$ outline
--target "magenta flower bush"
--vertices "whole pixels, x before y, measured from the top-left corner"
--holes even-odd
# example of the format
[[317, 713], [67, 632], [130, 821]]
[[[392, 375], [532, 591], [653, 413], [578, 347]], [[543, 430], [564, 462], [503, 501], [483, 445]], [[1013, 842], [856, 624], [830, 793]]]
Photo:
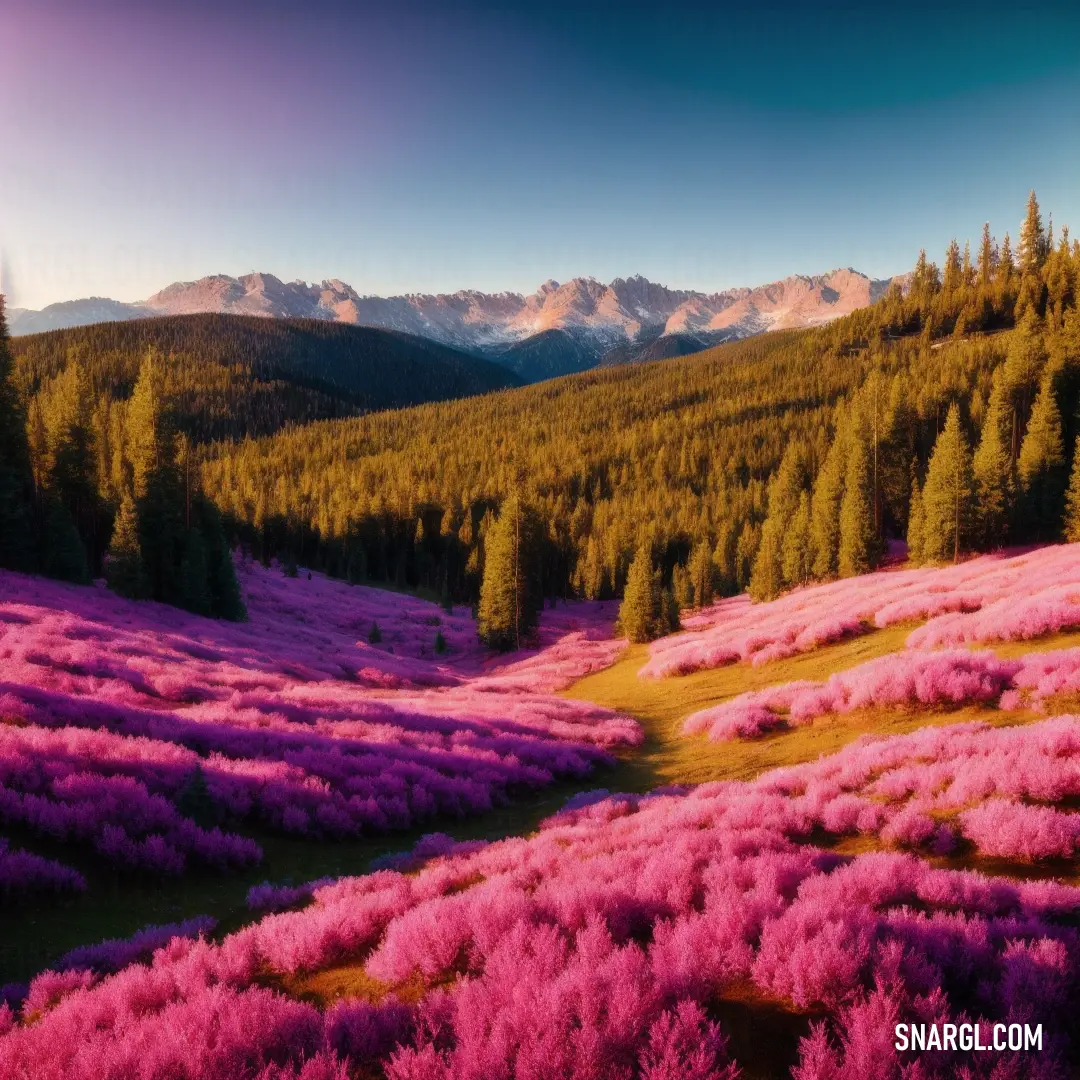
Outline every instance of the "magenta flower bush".
[[1053, 632], [1080, 627], [1080, 545], [1058, 545], [1011, 557], [985, 556], [951, 567], [890, 570], [795, 590], [771, 602], [755, 606], [744, 596], [723, 600], [685, 620], [687, 632], [654, 642], [641, 675], [654, 678], [682, 674], [741, 661], [759, 664], [807, 651], [875, 627], [882, 628], [909, 621], [925, 622], [908, 637], [909, 648], [925, 649], [1012, 640], [1028, 640]]
[[[254, 565], [239, 572], [251, 621], [245, 624], [218, 623], [160, 605], [125, 601], [98, 587], [81, 588], [0, 571], [0, 722], [0, 790], [0, 819], [53, 839], [82, 843], [115, 868], [175, 876], [198, 864], [226, 871], [259, 861], [260, 848], [237, 832], [247, 822], [290, 834], [334, 838], [398, 829], [439, 816], [459, 817], [504, 803], [516, 791], [587, 774], [616, 748], [640, 743], [643, 734], [633, 719], [553, 694], [575, 678], [610, 662], [625, 643], [611, 639], [613, 608], [583, 603], [544, 613], [538, 645], [495, 661], [479, 647], [473, 621], [414, 598], [335, 582], [316, 575], [291, 579]], [[198, 824], [183, 813], [192, 786], [204, 785], [210, 821]], [[447, 642], [447, 654], [435, 655], [432, 645], [437, 629]], [[366, 642], [372, 621], [381, 627], [381, 645]]]
[[0, 903], [21, 899], [35, 893], [82, 891], [86, 890], [86, 882], [81, 874], [57, 861], [41, 857], [22, 850], [10, 848], [8, 841], [0, 836]]
[[[1080, 891], [1048, 881], [1018, 882], [932, 867], [912, 854], [880, 853], [844, 859], [806, 843], [827, 792], [869, 791], [889, 772], [936, 760], [933, 730], [922, 740], [888, 739], [749, 783], [708, 784], [688, 793], [582, 800], [551, 818], [537, 835], [433, 855], [412, 875], [386, 870], [317, 888], [308, 907], [267, 917], [217, 942], [175, 939], [155, 952], [151, 965], [133, 964], [112, 975], [38, 981], [34, 1006], [0, 1038], [0, 1075], [72, 1080], [135, 1078], [334, 1077], [371, 1073], [401, 1080], [567, 1077], [734, 1078], [739, 1070], [710, 1006], [717, 995], [745, 986], [825, 1018], [803, 1039], [798, 1076], [898, 1076], [914, 1062], [882, 1035], [882, 1022], [927, 1021], [1041, 1022], [1050, 1035], [1041, 1054], [980, 1054], [974, 1076], [1063, 1075], [1077, 997], [1080, 942], [1072, 922]], [[387, 988], [379, 1001], [345, 1001], [323, 1011], [265, 988], [266, 976], [319, 970], [341, 963], [360, 964]], [[1046, 721], [1033, 727], [1000, 732], [968, 725], [967, 757], [987, 735], [1017, 738], [990, 751], [1048, 760], [1050, 746], [1079, 736], [1074, 722]], [[921, 1061], [919, 1077], [954, 1077], [974, 1059], [948, 1051]], [[405, 981], [414, 988], [408, 1005], [393, 991]]]
[[1022, 661], [1004, 661], [989, 653], [958, 650], [946, 652], [904, 652], [888, 655], [833, 675], [823, 682], [796, 681], [740, 695], [728, 701], [689, 715], [682, 728], [685, 734], [707, 733], [713, 741], [755, 736], [788, 724], [802, 724], [827, 714], [840, 714], [874, 706], [898, 706], [936, 708], [997, 702], [1026, 665]]

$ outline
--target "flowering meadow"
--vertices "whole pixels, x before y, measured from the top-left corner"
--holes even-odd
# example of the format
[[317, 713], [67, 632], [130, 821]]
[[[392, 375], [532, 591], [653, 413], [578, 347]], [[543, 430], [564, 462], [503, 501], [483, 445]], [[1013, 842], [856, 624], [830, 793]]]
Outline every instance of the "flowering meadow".
[[[621, 647], [599, 605], [577, 605], [546, 617], [538, 647], [495, 663], [478, 647], [473, 620], [408, 596], [349, 586], [319, 576], [291, 578], [256, 565], [240, 570], [251, 621], [227, 625], [161, 605], [127, 602], [98, 587], [81, 588], [2, 572], [0, 583], [0, 821], [53, 843], [77, 843], [115, 870], [177, 876], [196, 866], [224, 872], [259, 862], [260, 846], [242, 834], [246, 824], [313, 838], [348, 837], [404, 828], [437, 816], [474, 814], [506, 801], [515, 790], [544, 786], [557, 777], [580, 777], [643, 737], [635, 721], [590, 705], [554, 696], [553, 691], [613, 659]], [[0, 888], [5, 893], [84, 888], [80, 874], [55, 862], [7, 847], [0, 855]]]
[[753, 605], [746, 595], [723, 600], [683, 620], [688, 632], [655, 641], [641, 675], [653, 678], [678, 675], [741, 661], [764, 664], [855, 635], [909, 621], [922, 622], [909, 636], [908, 647], [924, 649], [973, 643], [1028, 640], [1050, 633], [1080, 627], [1080, 545], [1062, 545], [1043, 548], [1009, 558], [991, 555], [948, 567], [888, 570], [795, 590], [767, 604]]
[[[306, 907], [266, 917], [216, 943], [179, 935], [144, 962], [107, 975], [91, 965], [41, 974], [1, 1011], [0, 1073], [39, 1078], [335, 1078], [370, 1075], [405, 1080], [569, 1077], [732, 1080], [740, 1074], [728, 1031], [712, 1015], [728, 995], [778, 1004], [812, 1018], [798, 1047], [797, 1080], [833, 1078], [1065, 1076], [1069, 1049], [1067, 1034], [1078, 1001], [1076, 909], [1080, 890], [1048, 881], [1017, 882], [941, 867], [900, 849], [845, 857], [809, 840], [824, 830], [886, 830], [897, 823], [872, 798], [925, 801], [927, 811], [963, 800], [971, 788], [941, 798], [939, 789], [979, 759], [977, 787], [1003, 799], [1064, 789], [1050, 762], [1080, 737], [1080, 724], [1047, 720], [1024, 734], [965, 729], [955, 751], [942, 731], [851, 747], [832, 760], [742, 783], [706, 784], [692, 791], [577, 799], [533, 835], [482, 845], [431, 844], [402, 871], [385, 870], [316, 887]], [[923, 1055], [916, 1072], [892, 1049], [893, 1025], [900, 1022], [1041, 1022], [1046, 1034], [1041, 1052], [962, 1055], [950, 1050]], [[345, 965], [354, 971], [358, 992], [323, 1008], [280, 992], [295, 979]], [[1010, 762], [1030, 767], [1027, 777], [993, 786]], [[984, 823], [961, 816], [963, 832], [979, 843]], [[911, 826], [894, 830], [897, 847], [920, 843]]]
[[[252, 622], [236, 627], [9, 574], [0, 642], [0, 813], [26, 836], [81, 841], [109, 866], [175, 875], [251, 864], [249, 824], [322, 842], [425, 820], [440, 829], [358, 875], [250, 887], [244, 917], [220, 930], [209, 917], [155, 926], [74, 949], [26, 982], [0, 987], [0, 1076], [47, 1080], [718, 1080], [777, 1075], [799, 1080], [1049, 1080], [1073, 1075], [1079, 1052], [1072, 1034], [1080, 1001], [1080, 813], [1080, 719], [1062, 706], [1080, 690], [1080, 651], [1031, 640], [1080, 622], [1080, 549], [1069, 546], [931, 571], [898, 570], [797, 592], [765, 606], [727, 600], [687, 619], [688, 631], [653, 645], [645, 677], [739, 661], [763, 664], [875, 626], [918, 622], [901, 650], [815, 680], [779, 681], [696, 710], [651, 743], [703, 733], [720, 742], [797, 728], [834, 715], [897, 708], [929, 720], [904, 734], [873, 734], [745, 779], [619, 793], [617, 765], [529, 833], [491, 841], [454, 839], [453, 820], [562, 777], [588, 778], [596, 765], [654, 752], [634, 718], [557, 692], [618, 660], [624, 648], [600, 604], [546, 611], [537, 647], [496, 661], [476, 646], [471, 620], [409, 598], [251, 567], [240, 573]], [[1039, 1051], [895, 1050], [898, 1024], [1041, 1024]], [[77, 873], [14, 844], [0, 848], [8, 893], [75, 894], [87, 884]], [[1032, 648], [999, 657], [993, 643], [1020, 640]], [[187, 808], [209, 805], [220, 818], [187, 817]], [[429, 647], [440, 628], [448, 651]], [[366, 640], [377, 619], [382, 642]]]

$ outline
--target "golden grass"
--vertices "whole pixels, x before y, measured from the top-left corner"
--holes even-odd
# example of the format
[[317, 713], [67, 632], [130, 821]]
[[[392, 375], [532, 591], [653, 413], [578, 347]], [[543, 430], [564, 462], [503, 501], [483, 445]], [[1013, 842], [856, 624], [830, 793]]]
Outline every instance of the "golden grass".
[[985, 644], [973, 643], [969, 647], [973, 649], [989, 648], [1002, 659], [1018, 659], [1031, 652], [1041, 652], [1080, 646], [1080, 631], [1065, 631], [1034, 639], [1021, 641], [993, 642]]
[[565, 691], [564, 696], [583, 699], [633, 715], [646, 730], [644, 746], [620, 759], [615, 775], [604, 783], [619, 790], [644, 791], [663, 784], [694, 784], [719, 780], [749, 780], [770, 769], [815, 760], [822, 755], [834, 753], [863, 734], [898, 735], [926, 726], [958, 723], [977, 719], [999, 725], [1029, 722], [1039, 716], [1026, 710], [1010, 712], [974, 706], [948, 711], [908, 710], [885, 708], [824, 717], [810, 724], [774, 732], [757, 739], [712, 743], [702, 736], [689, 738], [681, 734], [682, 721], [693, 712], [722, 702], [744, 692], [799, 679], [824, 680], [834, 673], [902, 649], [911, 624], [887, 628], [758, 667], [740, 663], [683, 676], [656, 680], [641, 679], [637, 673], [647, 657], [647, 646], [633, 646], [617, 664], [579, 680]]

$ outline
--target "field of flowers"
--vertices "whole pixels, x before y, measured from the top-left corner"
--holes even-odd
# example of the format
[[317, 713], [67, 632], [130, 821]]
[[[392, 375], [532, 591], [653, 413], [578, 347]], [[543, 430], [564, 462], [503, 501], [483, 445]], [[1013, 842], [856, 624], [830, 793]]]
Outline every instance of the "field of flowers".
[[1003, 641], [1029, 640], [1049, 633], [1080, 627], [1080, 545], [1059, 545], [1011, 557], [986, 556], [950, 567], [889, 570], [796, 590], [766, 605], [753, 605], [746, 595], [724, 600], [683, 620], [688, 632], [655, 641], [641, 675], [652, 678], [680, 675], [742, 661], [760, 665], [848, 637], [910, 621], [923, 622], [909, 637], [908, 647], [921, 649]]
[[[88, 843], [115, 865], [153, 865], [155, 837], [186, 863], [226, 868], [247, 859], [245, 822], [325, 841], [422, 819], [453, 831], [452, 817], [560, 776], [584, 776], [597, 762], [640, 760], [666, 739], [731, 752], [734, 740], [797, 739], [835, 716], [865, 716], [866, 734], [834, 750], [742, 779], [619, 793], [620, 763], [603, 775], [612, 790], [582, 791], [532, 833], [486, 842], [433, 833], [361, 875], [251, 887], [244, 924], [218, 932], [208, 918], [157, 926], [71, 951], [28, 982], [0, 987], [0, 1076], [53, 1080], [726, 1080], [789, 1076], [794, 1080], [1048, 1080], [1076, 1075], [1080, 1051], [1073, 1033], [1080, 1000], [1080, 719], [1067, 708], [1080, 689], [1080, 649], [1036, 640], [1080, 625], [1080, 545], [929, 570], [896, 570], [797, 592], [764, 606], [729, 599], [687, 619], [688, 631], [653, 645], [641, 685], [677, 685], [676, 675], [722, 664], [748, 671], [872, 629], [913, 623], [899, 650], [820, 677], [765, 683], [692, 712], [667, 730], [555, 692], [618, 661], [609, 612], [595, 606], [548, 612], [539, 649], [495, 662], [476, 647], [470, 621], [410, 599], [250, 568], [242, 574], [252, 623], [226, 628], [162, 609], [153, 615], [94, 593], [77, 616], [33, 592], [62, 588], [10, 577], [21, 598], [2, 605], [0, 704], [0, 813], [31, 837], [48, 828]], [[896, 1023], [1042, 1025], [1041, 1050], [897, 1052], [893, 1045]], [[14, 846], [0, 848], [16, 889], [77, 890], [86, 883], [60, 865]], [[900, 709], [924, 723], [899, 734], [874, 734], [874, 719]], [[220, 823], [184, 817], [196, 793], [223, 814]], [[449, 652], [436, 656], [429, 645], [438, 618]], [[384, 631], [381, 645], [366, 644], [373, 617]], [[133, 852], [108, 843], [117, 822]], [[363, 817], [360, 795], [383, 814]]]
[[[226, 871], [259, 862], [260, 846], [242, 834], [246, 824], [316, 839], [347, 837], [400, 829], [434, 818], [479, 813], [507, 800], [515, 790], [543, 786], [557, 777], [580, 777], [643, 737], [634, 720], [551, 693], [611, 659], [621, 644], [612, 640], [610, 618], [593, 604], [547, 613], [539, 648], [495, 664], [480, 650], [472, 620], [411, 597], [248, 566], [240, 572], [251, 620], [245, 624], [221, 624], [159, 605], [127, 602], [97, 587], [79, 588], [13, 574], [0, 574], [0, 822], [51, 842], [78, 844], [118, 871], [177, 876], [194, 866]], [[85, 888], [79, 873], [7, 846], [0, 854], [0, 888], [4, 893]], [[372, 623], [379, 626], [379, 644], [369, 644]], [[434, 651], [437, 632], [446, 651]]]

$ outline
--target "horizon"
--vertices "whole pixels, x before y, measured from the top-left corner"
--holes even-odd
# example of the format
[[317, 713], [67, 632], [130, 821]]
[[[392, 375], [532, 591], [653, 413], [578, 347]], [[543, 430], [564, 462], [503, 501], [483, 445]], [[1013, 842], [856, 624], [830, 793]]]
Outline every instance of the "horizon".
[[[814, 11], [783, 3], [752, 12], [545, 7], [469, 3], [451, 14], [421, 2], [391, 14], [371, 5], [342, 14], [329, 5], [188, 5], [164, 15], [121, 0], [98, 4], [92, 16], [67, 0], [30, 6], [9, 0], [0, 8], [0, 121], [7, 136], [0, 178], [0, 266], [12, 307], [33, 309], [92, 296], [138, 303], [171, 282], [272, 271], [283, 280], [340, 280], [371, 296], [507, 291], [527, 294], [541, 281], [630, 276], [709, 293], [847, 266], [878, 280], [910, 269], [921, 247], [938, 262], [951, 236], [974, 243], [987, 219], [997, 237], [1016, 232], [1030, 188], [1059, 225], [1079, 221], [1080, 59], [1069, 45], [1080, 29], [1080, 12], [1055, 4], [1008, 18], [938, 10], [932, 42], [921, 32], [918, 12]], [[1047, 37], [1042, 16], [1053, 9], [1060, 32]]]

